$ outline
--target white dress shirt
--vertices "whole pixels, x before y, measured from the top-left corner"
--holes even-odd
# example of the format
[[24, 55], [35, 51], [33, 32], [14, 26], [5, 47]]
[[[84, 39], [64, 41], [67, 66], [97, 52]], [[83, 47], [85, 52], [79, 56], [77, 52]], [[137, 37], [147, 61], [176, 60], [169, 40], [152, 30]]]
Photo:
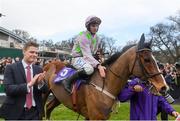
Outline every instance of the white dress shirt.
[[[23, 59], [22, 62], [25, 72], [25, 73], [27, 77], [27, 67], [28, 65]], [[32, 106], [36, 106], [34, 99], [33, 92], [33, 86], [31, 87], [32, 91]], [[33, 79], [33, 71], [32, 64], [30, 65], [31, 69], [30, 67], [31, 73], [31, 79]], [[28, 93], [30, 93], [30, 88], [27, 86]], [[26, 102], [24, 106], [25, 108], [26, 106]]]

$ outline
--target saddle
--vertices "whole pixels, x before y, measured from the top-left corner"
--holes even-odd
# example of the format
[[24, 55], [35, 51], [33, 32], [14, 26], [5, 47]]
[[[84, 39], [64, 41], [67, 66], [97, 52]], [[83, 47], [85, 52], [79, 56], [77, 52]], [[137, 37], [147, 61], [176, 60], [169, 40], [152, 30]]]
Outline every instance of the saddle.
[[[74, 111], [77, 111], [78, 110], [77, 105], [77, 91], [81, 85], [81, 84], [85, 84], [89, 83], [86, 81], [88, 80], [90, 76], [85, 76], [87, 77], [82, 77], [74, 81], [74, 83], [72, 85], [72, 93], [71, 98], [72, 96], [72, 102]], [[66, 79], [71, 76], [78, 71], [74, 68], [72, 67], [65, 67], [59, 71], [57, 75], [53, 81], [55, 84], [59, 84], [60, 83]]]

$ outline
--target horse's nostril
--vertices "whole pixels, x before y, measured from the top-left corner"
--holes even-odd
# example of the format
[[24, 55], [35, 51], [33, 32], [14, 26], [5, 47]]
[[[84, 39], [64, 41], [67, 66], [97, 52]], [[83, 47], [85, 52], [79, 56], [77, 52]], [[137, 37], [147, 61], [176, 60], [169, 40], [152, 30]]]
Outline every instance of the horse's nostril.
[[165, 86], [163, 86], [160, 91], [161, 94], [164, 95], [167, 93], [167, 87]]
[[164, 86], [160, 89], [163, 90], [167, 90], [167, 88], [168, 87]]

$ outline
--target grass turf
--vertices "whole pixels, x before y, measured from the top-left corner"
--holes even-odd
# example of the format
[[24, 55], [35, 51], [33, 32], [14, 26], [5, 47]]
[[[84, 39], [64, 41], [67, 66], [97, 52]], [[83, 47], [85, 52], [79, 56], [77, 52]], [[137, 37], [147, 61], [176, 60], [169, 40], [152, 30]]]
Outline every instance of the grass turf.
[[[78, 114], [63, 106], [64, 105], [59, 105], [61, 106], [56, 107], [54, 111], [52, 112], [51, 116], [51, 120], [76, 120], [78, 116]], [[110, 120], [129, 120], [129, 103], [121, 103], [120, 106], [116, 107], [118, 108], [118, 113], [111, 113], [111, 114]], [[176, 111], [180, 112], [180, 105], [172, 105]], [[169, 116], [169, 120], [173, 120], [176, 118]], [[80, 120], [84, 120], [84, 117], [80, 116], [79, 119]], [[158, 119], [160, 120], [160, 115], [158, 115]]]

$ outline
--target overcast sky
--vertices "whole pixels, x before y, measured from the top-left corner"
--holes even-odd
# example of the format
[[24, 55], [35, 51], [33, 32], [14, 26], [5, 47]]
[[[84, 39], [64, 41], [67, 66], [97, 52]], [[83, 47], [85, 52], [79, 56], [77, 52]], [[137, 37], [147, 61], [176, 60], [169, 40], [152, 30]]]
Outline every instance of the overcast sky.
[[139, 39], [141, 33], [148, 33], [150, 27], [160, 22], [166, 22], [166, 18], [171, 15], [175, 15], [180, 9], [180, 0], [0, 0], [0, 13], [7, 15], [0, 18], [0, 26], [10, 30], [15, 29], [21, 29], [26, 31], [30, 33], [34, 37], [39, 39], [37, 40], [47, 39], [51, 39], [55, 42], [68, 39], [79, 33], [81, 31], [85, 30], [85, 25], [84, 27], [85, 19], [90, 15], [96, 15], [102, 19], [102, 23], [99, 29], [99, 34], [104, 34], [105, 36], [112, 37], [118, 40], [117, 45], [123, 45], [130, 40]]

